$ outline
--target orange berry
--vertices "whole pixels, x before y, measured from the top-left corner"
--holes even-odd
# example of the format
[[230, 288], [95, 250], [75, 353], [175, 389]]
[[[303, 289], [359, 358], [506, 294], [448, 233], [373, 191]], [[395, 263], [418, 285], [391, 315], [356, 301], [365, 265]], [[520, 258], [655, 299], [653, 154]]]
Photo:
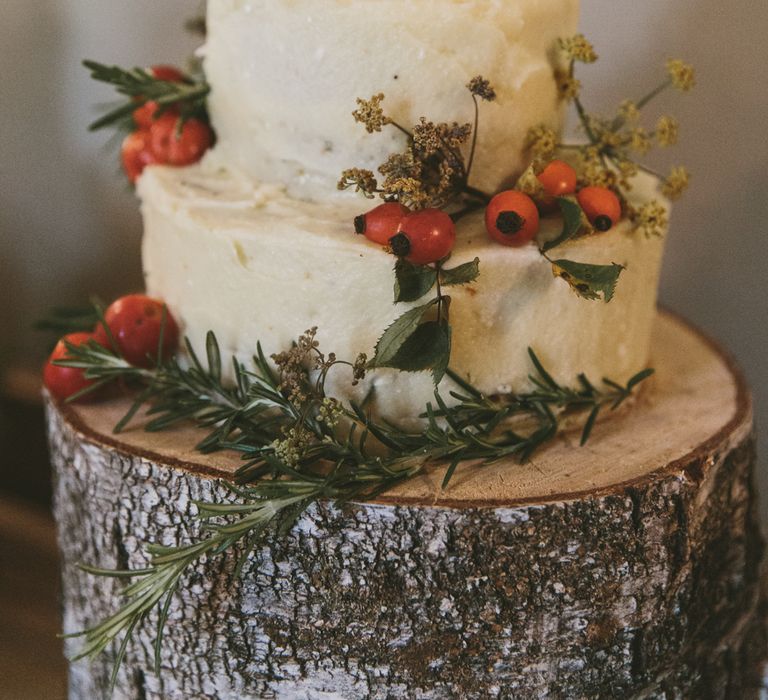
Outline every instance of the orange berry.
[[534, 238], [539, 228], [539, 213], [535, 204], [529, 196], [516, 190], [509, 190], [496, 194], [488, 205], [485, 212], [485, 222], [487, 230], [490, 236], [501, 244], [509, 246], [522, 246]]
[[407, 208], [398, 202], [386, 202], [375, 207], [366, 213], [355, 217], [354, 226], [356, 234], [363, 234], [370, 240], [381, 245], [388, 245], [389, 241], [397, 232], [399, 223], [409, 212]]
[[591, 224], [599, 231], [607, 231], [621, 219], [621, 204], [616, 194], [609, 189], [597, 186], [590, 186], [582, 189], [576, 194], [578, 202]]
[[556, 197], [571, 194], [576, 191], [577, 177], [576, 172], [572, 166], [561, 160], [552, 160], [538, 176], [546, 194], [552, 197]]

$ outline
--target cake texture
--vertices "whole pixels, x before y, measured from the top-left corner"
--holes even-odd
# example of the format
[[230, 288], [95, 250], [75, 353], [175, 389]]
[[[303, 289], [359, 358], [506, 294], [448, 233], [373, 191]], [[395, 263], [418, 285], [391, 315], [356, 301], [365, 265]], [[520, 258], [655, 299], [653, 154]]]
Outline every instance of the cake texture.
[[[234, 355], [247, 364], [260, 342], [266, 355], [284, 350], [304, 330], [316, 325], [321, 346], [347, 360], [362, 352], [370, 354], [383, 330], [409, 305], [392, 303], [392, 255], [352, 231], [350, 223], [362, 204], [356, 197], [341, 197], [324, 204], [291, 198], [281, 185], [259, 183], [238, 171], [204, 164], [184, 169], [152, 167], [142, 176], [139, 187], [145, 224], [143, 255], [147, 290], [167, 303], [197, 352], [204, 352], [206, 332], [213, 329], [225, 356]], [[452, 290], [451, 320], [453, 327], [452, 368], [488, 395], [529, 389], [530, 360], [526, 348], [533, 347], [556, 379], [568, 383], [580, 372], [597, 379], [608, 376], [622, 382], [646, 366], [664, 240], [633, 234], [626, 220], [607, 233], [578, 238], [558, 248], [565, 257], [583, 262], [624, 264], [626, 268], [610, 304], [578, 298], [563, 280], [553, 277], [550, 265], [533, 245], [520, 248], [503, 247], [488, 239], [480, 211], [459, 221], [451, 263], [459, 264], [480, 257], [480, 276], [475, 283]], [[432, 374], [380, 369], [352, 388], [348, 372], [330, 375], [328, 386], [333, 397], [362, 399], [373, 390], [373, 405], [380, 416], [403, 423], [415, 418], [434, 397]], [[632, 190], [638, 201], [656, 195], [657, 180], [644, 175]], [[545, 223], [552, 234], [561, 224], [555, 220]]]
[[383, 92], [392, 97], [388, 108], [399, 123], [411, 125], [427, 114], [461, 122], [471, 121], [473, 106], [463, 86], [478, 73], [490, 80], [497, 92], [497, 108], [485, 114], [477, 148], [478, 169], [472, 185], [493, 192], [511, 184], [527, 164], [523, 143], [527, 129], [543, 122], [556, 128], [563, 114], [553, 73], [557, 58], [556, 40], [575, 33], [578, 19], [577, 0], [469, 0], [464, 2], [384, 0], [314, 2], [310, 0], [209, 0], [207, 7], [207, 39], [204, 53], [206, 76], [212, 88], [208, 103], [218, 139], [215, 156], [228, 166], [238, 167], [262, 182], [281, 182], [294, 194], [324, 201], [333, 193], [339, 172], [354, 165], [372, 169], [403, 140], [395, 133], [368, 134], [349, 117], [357, 99]]

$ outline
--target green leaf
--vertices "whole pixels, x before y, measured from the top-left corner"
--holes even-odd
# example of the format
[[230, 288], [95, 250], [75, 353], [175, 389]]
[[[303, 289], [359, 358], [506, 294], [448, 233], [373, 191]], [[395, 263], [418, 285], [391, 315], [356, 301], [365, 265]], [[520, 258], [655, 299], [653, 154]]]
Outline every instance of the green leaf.
[[398, 259], [395, 268], [394, 301], [399, 302], [416, 301], [428, 293], [435, 283], [437, 278], [435, 269], [425, 265], [415, 265], [403, 259]]
[[604, 265], [581, 263], [563, 259], [551, 260], [553, 274], [565, 280], [578, 295], [586, 299], [593, 300], [599, 299], [601, 293], [606, 304], [612, 299], [620, 274], [625, 267], [615, 263]]
[[542, 251], [547, 251], [559, 245], [572, 238], [582, 229], [589, 226], [588, 221], [582, 209], [574, 197], [558, 197], [557, 202], [563, 217], [563, 227], [562, 231], [558, 237], [546, 243], [542, 247]]
[[451, 269], [442, 269], [440, 273], [441, 284], [447, 286], [468, 284], [476, 280], [479, 275], [479, 258], [475, 257], [473, 261], [468, 262]]
[[446, 320], [440, 321], [426, 321], [417, 326], [393, 356], [385, 363], [377, 362], [377, 366], [386, 366], [410, 372], [432, 370], [435, 384], [439, 383], [446, 371], [450, 357], [451, 341], [451, 329]]
[[389, 364], [409, 337], [415, 332], [421, 322], [424, 315], [428, 309], [437, 304], [437, 298], [427, 303], [409, 310], [399, 317], [386, 329], [376, 345], [374, 357], [369, 363], [369, 367], [393, 366]]

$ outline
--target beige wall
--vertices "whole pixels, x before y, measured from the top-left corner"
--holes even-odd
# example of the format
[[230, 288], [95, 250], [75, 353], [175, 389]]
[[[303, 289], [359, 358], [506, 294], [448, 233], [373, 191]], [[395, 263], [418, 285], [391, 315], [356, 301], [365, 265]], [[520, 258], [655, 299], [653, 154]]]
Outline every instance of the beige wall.
[[[109, 92], [91, 83], [79, 63], [84, 56], [125, 65], [182, 61], [196, 41], [181, 30], [182, 19], [198, 10], [198, 0], [0, 0], [0, 294], [0, 357], [31, 358], [41, 343], [28, 328], [32, 320], [53, 303], [74, 303], [95, 292], [107, 299], [141, 282], [139, 255], [140, 223], [134, 198], [118, 172], [118, 165], [103, 136], [85, 132], [94, 104], [109, 97]], [[768, 345], [766, 287], [768, 200], [768, 140], [766, 136], [768, 43], [768, 1], [757, 0], [583, 0], [583, 28], [604, 58], [594, 67], [581, 72], [588, 102], [603, 110], [655, 83], [666, 57], [679, 56], [693, 62], [698, 70], [698, 89], [689, 96], [671, 95], [658, 106], [677, 115], [684, 126], [680, 146], [654, 162], [661, 167], [681, 162], [694, 172], [693, 189], [675, 209], [661, 289], [662, 302], [689, 317], [727, 344], [743, 365], [757, 394], [762, 436], [768, 436], [768, 371], [765, 358]]]

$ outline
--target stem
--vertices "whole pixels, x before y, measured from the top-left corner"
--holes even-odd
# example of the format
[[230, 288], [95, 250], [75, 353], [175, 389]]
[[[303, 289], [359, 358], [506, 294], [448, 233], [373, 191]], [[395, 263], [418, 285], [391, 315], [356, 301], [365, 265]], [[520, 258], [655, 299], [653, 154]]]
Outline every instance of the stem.
[[441, 284], [440, 275], [442, 268], [442, 261], [438, 261], [435, 266], [436, 272], [436, 281], [437, 303], [437, 321], [439, 324], [442, 318], [443, 297], [441, 289]]
[[478, 189], [467, 184], [464, 184], [462, 191], [466, 194], [477, 198], [481, 200], [486, 205], [492, 198], [492, 196]]
[[[671, 77], [649, 92], [645, 96], [635, 103], [638, 110], [642, 109], [653, 99], [666, 89], [672, 85]], [[611, 126], [614, 131], [622, 127], [627, 122], [623, 117], [619, 116], [613, 121]]]
[[465, 182], [468, 182], [472, 167], [475, 153], [478, 129], [479, 113], [478, 101], [476, 95], [472, 94], [474, 105], [474, 122], [472, 139], [468, 161], [465, 171]]
[[410, 139], [412, 139], [413, 135], [410, 131], [393, 120], [389, 120], [388, 123], [398, 129]]
[[465, 216], [485, 206], [485, 202], [471, 202], [462, 209], [449, 215], [453, 222], [455, 223]]

